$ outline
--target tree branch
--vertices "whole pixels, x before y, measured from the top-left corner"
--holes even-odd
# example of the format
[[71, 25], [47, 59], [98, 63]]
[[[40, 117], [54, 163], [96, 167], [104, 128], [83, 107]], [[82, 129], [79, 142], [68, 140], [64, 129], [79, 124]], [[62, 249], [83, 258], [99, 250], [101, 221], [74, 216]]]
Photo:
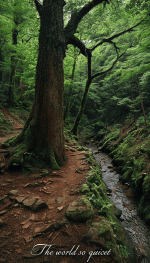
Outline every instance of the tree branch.
[[67, 41], [68, 37], [67, 36], [73, 35], [75, 32], [78, 26], [78, 25], [84, 16], [92, 9], [96, 6], [102, 3], [103, 2], [109, 2], [106, 0], [92, 0], [94, 1], [87, 3], [78, 13], [77, 11], [72, 14], [71, 17], [71, 18], [66, 26], [64, 30], [65, 34], [66, 42], [67, 45]]
[[119, 56], [117, 56], [116, 60], [115, 60], [110, 68], [106, 70], [99, 73], [94, 74], [91, 78], [91, 80], [92, 80], [97, 77], [101, 75], [105, 74], [111, 70], [119, 59], [119, 58], [123, 56], [126, 52], [123, 53]]
[[141, 20], [141, 21], [137, 23], [137, 24], [130, 28], [121, 32], [110, 37], [106, 39], [104, 39], [91, 49], [91, 51], [93, 51], [99, 46], [106, 42], [113, 43], [114, 44], [112, 41], [113, 39], [118, 37], [126, 33], [126, 32], [130, 32], [134, 30], [132, 29], [136, 27], [144, 20]]
[[68, 43], [66, 44], [70, 44], [74, 45], [74, 46], [79, 48], [81, 53], [85, 56], [87, 57], [88, 55], [88, 50], [90, 50], [86, 48], [83, 42], [73, 35], [72, 34], [68, 40]]

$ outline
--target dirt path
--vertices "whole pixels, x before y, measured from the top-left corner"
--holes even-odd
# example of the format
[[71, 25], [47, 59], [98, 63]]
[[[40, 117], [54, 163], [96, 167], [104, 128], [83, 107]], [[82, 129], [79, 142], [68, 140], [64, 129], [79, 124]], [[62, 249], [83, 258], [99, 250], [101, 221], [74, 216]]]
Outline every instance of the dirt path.
[[[69, 204], [76, 199], [80, 194], [78, 190], [82, 184], [86, 181], [86, 175], [89, 169], [89, 165], [86, 160], [84, 155], [84, 151], [77, 151], [76, 146], [74, 146], [70, 143], [67, 144], [66, 149], [67, 163], [58, 171], [53, 171], [46, 168], [44, 175], [40, 171], [36, 170], [34, 174], [24, 174], [19, 171], [18, 172], [8, 171], [4, 174], [0, 174], [0, 250], [0, 262], [23, 263], [43, 263], [41, 262], [68, 263], [87, 262], [89, 256], [88, 252], [97, 249], [97, 246], [92, 247], [88, 244], [82, 242], [83, 236], [87, 233], [88, 227], [88, 223], [81, 223], [67, 222], [62, 228], [52, 227], [56, 222], [65, 220], [65, 212]], [[36, 197], [44, 201], [48, 206], [35, 212], [28, 209], [21, 202], [16, 202], [16, 197], [19, 197], [18, 201], [24, 198], [32, 198]], [[33, 247], [38, 244], [43, 244], [52, 245], [47, 252], [46, 256], [44, 252], [35, 257], [30, 254]], [[93, 256], [88, 262], [112, 262], [110, 256]], [[9, 115], [15, 123], [15, 134], [23, 127]], [[12, 190], [18, 190], [17, 194], [12, 196], [8, 196], [8, 193]], [[0, 139], [0, 143], [11, 136], [10, 134]], [[70, 250], [67, 255], [61, 255]], [[47, 229], [44, 233], [43, 229]], [[40, 252], [36, 252], [38, 255]]]
[[14, 117], [10, 112], [10, 111], [4, 108], [1, 108], [1, 112], [3, 113], [6, 118], [6, 119], [10, 119], [13, 123], [14, 125], [14, 129], [13, 127], [14, 132], [12, 134], [8, 134], [4, 137], [0, 137], [0, 146], [1, 148], [1, 144], [6, 140], [11, 137], [15, 136], [16, 135], [20, 132], [24, 125], [23, 124], [19, 124], [21, 123], [17, 120], [18, 119]]

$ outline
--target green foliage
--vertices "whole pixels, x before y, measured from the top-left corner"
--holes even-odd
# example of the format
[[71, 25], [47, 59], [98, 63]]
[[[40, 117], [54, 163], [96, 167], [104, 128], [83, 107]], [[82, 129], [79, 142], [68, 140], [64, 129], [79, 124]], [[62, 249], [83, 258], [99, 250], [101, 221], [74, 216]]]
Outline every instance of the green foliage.
[[0, 109], [0, 136], [5, 136], [6, 133], [13, 133], [13, 127], [14, 125], [12, 121], [4, 116], [4, 115], [1, 111]]
[[126, 246], [124, 246], [120, 244], [121, 245], [118, 245], [120, 251], [122, 255], [126, 258], [128, 258], [129, 254], [127, 250]]

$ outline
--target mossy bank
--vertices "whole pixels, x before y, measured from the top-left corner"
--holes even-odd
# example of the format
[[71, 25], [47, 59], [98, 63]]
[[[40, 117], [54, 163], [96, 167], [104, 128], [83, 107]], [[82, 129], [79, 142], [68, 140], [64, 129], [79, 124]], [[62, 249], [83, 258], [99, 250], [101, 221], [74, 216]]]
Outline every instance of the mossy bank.
[[[91, 165], [90, 167], [91, 169], [87, 175], [87, 179], [86, 184], [83, 184], [80, 191], [83, 195], [84, 200], [79, 200], [79, 204], [83, 201], [83, 206], [88, 206], [88, 211], [89, 215], [90, 215], [88, 223], [89, 223], [89, 229], [86, 235], [84, 236], [83, 241], [96, 245], [105, 251], [111, 252], [112, 259], [115, 262], [134, 262], [135, 260], [134, 250], [133, 246], [116, 216], [115, 215], [115, 206], [107, 196], [106, 185], [102, 179], [102, 175], [100, 167], [94, 159], [91, 151], [89, 151], [84, 154]], [[85, 197], [92, 205], [93, 209], [91, 209], [89, 213], [89, 209], [90, 205], [85, 203]], [[77, 209], [77, 213], [81, 215], [81, 210], [78, 205]], [[83, 211], [83, 218], [85, 218], [85, 211]], [[71, 212], [76, 210], [71, 207]], [[73, 217], [79, 219], [76, 215]], [[94, 208], [94, 214], [92, 213]]]
[[118, 170], [121, 174], [121, 180], [129, 186], [134, 194], [138, 199], [138, 209], [139, 213], [146, 223], [150, 225], [150, 122], [147, 122], [147, 125], [140, 122], [140, 117], [137, 122], [130, 125], [125, 124], [122, 126], [117, 125], [110, 129], [109, 133], [107, 134], [101, 142], [101, 147], [99, 147], [99, 150], [107, 151], [113, 159], [113, 163], [118, 167]]

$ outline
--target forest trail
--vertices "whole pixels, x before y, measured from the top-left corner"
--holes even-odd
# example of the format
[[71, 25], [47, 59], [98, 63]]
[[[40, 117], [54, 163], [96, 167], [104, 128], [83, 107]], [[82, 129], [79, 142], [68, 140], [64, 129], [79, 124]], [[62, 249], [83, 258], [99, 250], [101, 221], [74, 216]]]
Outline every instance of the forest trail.
[[[78, 151], [76, 146], [70, 143], [67, 143], [66, 148], [67, 163], [58, 171], [53, 171], [48, 168], [43, 171], [36, 169], [34, 173], [22, 173], [19, 171], [6, 171], [0, 174], [0, 227], [1, 231], [0, 236], [0, 262], [23, 263], [36, 263], [50, 262], [57, 263], [66, 263], [87, 262], [89, 252], [98, 249], [95, 245], [91, 247], [89, 244], [85, 244], [82, 240], [88, 229], [88, 223], [75, 223], [70, 221], [66, 221], [65, 217], [65, 213], [69, 204], [75, 200], [80, 194], [79, 189], [86, 180], [86, 175], [90, 167], [84, 155], [85, 151]], [[2, 112], [15, 123], [14, 134], [9, 134], [4, 137], [0, 137], [0, 144], [8, 138], [18, 133], [23, 127], [9, 112], [8, 109]], [[31, 255], [32, 248], [38, 244], [42, 244], [53, 245], [46, 254], [37, 252], [38, 256]], [[43, 204], [47, 206], [39, 206], [35, 212], [26, 208], [27, 206], [23, 205], [23, 200], [33, 201], [35, 197]], [[90, 259], [90, 262], [113, 262], [110, 256], [95, 256]], [[62, 255], [67, 251], [71, 250], [79, 253], [82, 252], [81, 255]], [[3, 152], [0, 156], [0, 161], [4, 158]], [[57, 251], [61, 251], [58, 256], [56, 255]], [[63, 228], [59, 226], [63, 224]], [[29, 204], [28, 208], [32, 207]], [[49, 253], [53, 251], [52, 255]]]

